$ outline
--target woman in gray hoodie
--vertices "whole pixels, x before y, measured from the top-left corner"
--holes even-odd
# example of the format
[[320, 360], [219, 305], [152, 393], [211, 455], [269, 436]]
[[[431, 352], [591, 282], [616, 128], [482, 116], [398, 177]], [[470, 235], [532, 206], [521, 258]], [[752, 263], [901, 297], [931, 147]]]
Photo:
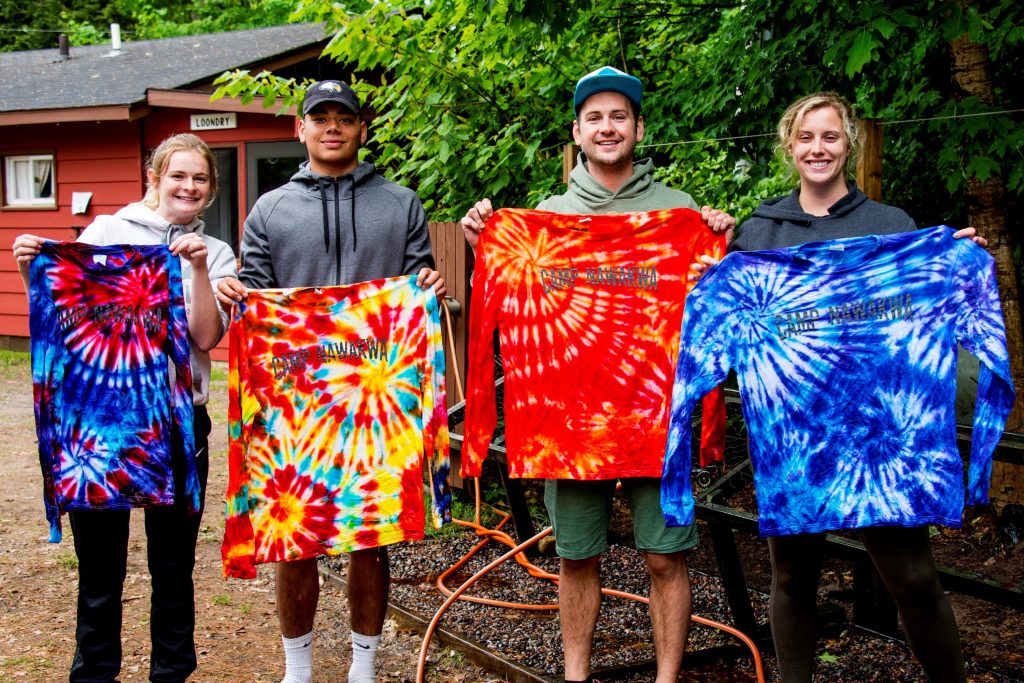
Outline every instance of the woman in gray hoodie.
[[[199, 514], [190, 514], [186, 500], [177, 499], [173, 505], [145, 509], [149, 569], [152, 581], [150, 681], [183, 682], [196, 668], [194, 636], [195, 610], [192, 575], [208, 470], [207, 439], [212, 426], [205, 406], [209, 397], [210, 352], [227, 329], [227, 317], [215, 302], [214, 287], [219, 280], [236, 273], [234, 253], [226, 243], [203, 233], [202, 211], [214, 200], [217, 184], [215, 157], [205, 143], [193, 134], [179, 134], [166, 139], [155, 149], [146, 167], [147, 191], [143, 201], [130, 204], [112, 215], [100, 216], [83, 231], [78, 241], [95, 245], [132, 244], [166, 244], [181, 260], [184, 295], [189, 331], [193, 386], [195, 457], [201, 486]], [[69, 511], [78, 563], [79, 583], [75, 653], [68, 681], [109, 681], [117, 678], [121, 665], [121, 597], [126, 576], [130, 511], [126, 509]], [[29, 267], [45, 240], [35, 235], [20, 235], [12, 245], [27, 292]], [[181, 450], [181, 438], [176, 436], [172, 447], [177, 459]]]

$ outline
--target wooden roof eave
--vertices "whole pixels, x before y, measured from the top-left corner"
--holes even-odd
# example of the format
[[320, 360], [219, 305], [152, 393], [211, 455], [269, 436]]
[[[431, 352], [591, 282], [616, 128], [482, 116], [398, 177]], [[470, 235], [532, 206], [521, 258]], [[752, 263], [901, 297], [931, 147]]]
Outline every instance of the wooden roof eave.
[[[147, 99], [150, 106], [199, 110], [206, 111], [219, 111], [273, 115], [277, 114], [284, 105], [282, 99], [277, 99], [271, 107], [262, 107], [262, 98], [246, 104], [242, 102], [241, 98], [224, 97], [215, 101], [210, 101], [211, 92], [149, 89], [147, 93]], [[283, 113], [292, 116], [296, 115], [296, 106], [291, 106]]]
[[128, 104], [106, 105], [87, 107], [43, 109], [5, 112], [0, 112], [0, 126], [31, 125], [54, 123], [61, 123], [97, 121], [132, 121], [150, 114], [150, 105], [145, 101]]

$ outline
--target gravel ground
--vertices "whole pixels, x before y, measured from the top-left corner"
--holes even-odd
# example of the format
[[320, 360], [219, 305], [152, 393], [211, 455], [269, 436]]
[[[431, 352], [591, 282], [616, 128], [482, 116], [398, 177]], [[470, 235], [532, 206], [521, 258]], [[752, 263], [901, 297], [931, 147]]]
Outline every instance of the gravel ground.
[[[440, 625], [544, 677], [560, 674], [562, 653], [556, 613], [513, 610], [459, 601], [450, 608]], [[839, 625], [828, 626], [819, 637], [817, 680], [850, 682], [869, 681], [907, 683], [925, 681], [924, 674], [905, 644]], [[400, 545], [391, 548], [392, 600], [429, 621], [444, 599], [433, 582], [477, 541], [469, 532], [460, 536]], [[593, 663], [596, 670], [616, 669], [606, 680], [648, 682], [655, 679], [653, 671], [622, 671], [626, 667], [640, 667], [653, 661], [654, 653], [646, 606], [631, 600], [605, 597], [595, 638]], [[470, 590], [470, 594], [511, 602], [552, 603], [557, 599], [554, 587], [548, 582], [530, 577], [523, 568], [510, 561], [484, 578]], [[646, 596], [649, 585], [641, 556], [624, 545], [613, 545], [602, 558], [602, 585]], [[728, 624], [732, 623], [719, 577], [694, 570], [692, 577], [695, 614]], [[754, 681], [752, 658], [746, 653], [738, 659], [688, 667], [682, 681]], [[710, 648], [739, 642], [726, 633], [695, 624], [691, 629], [687, 652], [691, 654]], [[492, 542], [447, 583], [453, 590], [473, 573], [508, 550]], [[1021, 679], [995, 674], [972, 662], [969, 671], [973, 683], [999, 683]], [[758, 623], [767, 624], [767, 598], [762, 592], [750, 592]], [[771, 652], [763, 654], [768, 681], [777, 679]], [[539, 558], [535, 563], [546, 571], [557, 572], [557, 558]], [[346, 560], [344, 556], [326, 561], [329, 568], [344, 575]]]

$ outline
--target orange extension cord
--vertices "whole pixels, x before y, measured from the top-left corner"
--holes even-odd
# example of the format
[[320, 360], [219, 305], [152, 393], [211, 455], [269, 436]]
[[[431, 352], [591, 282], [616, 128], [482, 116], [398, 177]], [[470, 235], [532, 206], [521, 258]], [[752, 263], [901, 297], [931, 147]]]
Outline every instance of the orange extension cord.
[[[475, 506], [474, 521], [452, 519], [453, 523], [471, 528], [483, 539], [453, 565], [439, 576], [436, 583], [439, 590], [448, 597], [435, 614], [425, 632], [417, 665], [416, 683], [424, 683], [426, 662], [430, 640], [443, 615], [454, 602], [459, 599], [486, 605], [526, 610], [553, 611], [558, 609], [558, 604], [537, 604], [515, 603], [472, 596], [462, 597], [466, 590], [490, 572], [513, 557], [533, 577], [558, 583], [558, 576], [543, 570], [530, 562], [522, 552], [553, 532], [550, 526], [517, 546], [513, 538], [501, 530], [511, 517], [508, 513], [495, 509], [503, 517], [494, 529], [488, 529], [481, 524], [481, 499], [479, 478], [474, 478]], [[491, 541], [497, 541], [508, 546], [510, 550], [474, 574], [453, 592], [443, 582], [464, 566]], [[742, 641], [751, 651], [758, 683], [765, 683], [762, 662], [756, 644], [746, 635], [733, 627], [696, 615], [691, 615], [691, 621], [727, 632]], [[607, 588], [601, 588], [602, 595], [631, 599], [649, 605], [649, 599], [642, 596]], [[450, 345], [454, 338], [448, 304], [444, 302], [443, 309]], [[465, 400], [464, 392], [456, 364], [453, 365], [460, 402]], [[450, 349], [454, 359], [454, 348]]]

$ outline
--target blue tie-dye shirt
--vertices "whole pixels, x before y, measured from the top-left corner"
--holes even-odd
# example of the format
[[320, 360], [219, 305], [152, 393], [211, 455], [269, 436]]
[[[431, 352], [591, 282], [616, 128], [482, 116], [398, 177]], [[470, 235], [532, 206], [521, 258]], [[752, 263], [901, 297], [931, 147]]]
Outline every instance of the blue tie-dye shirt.
[[870, 526], [939, 524], [960, 527], [964, 500], [963, 466], [956, 442], [955, 415], [956, 346], [958, 342], [981, 360], [967, 495], [970, 504], [987, 502], [992, 454], [1014, 400], [993, 258], [970, 240], [953, 240], [951, 228], [939, 227], [913, 232], [810, 243], [792, 248], [731, 254], [704, 276], [688, 299], [683, 321], [662, 487], [662, 508], [670, 525], [692, 524], [691, 457], [691, 411], [696, 401], [723, 380], [732, 368], [737, 372], [753, 462], [761, 533], [768, 536]]

